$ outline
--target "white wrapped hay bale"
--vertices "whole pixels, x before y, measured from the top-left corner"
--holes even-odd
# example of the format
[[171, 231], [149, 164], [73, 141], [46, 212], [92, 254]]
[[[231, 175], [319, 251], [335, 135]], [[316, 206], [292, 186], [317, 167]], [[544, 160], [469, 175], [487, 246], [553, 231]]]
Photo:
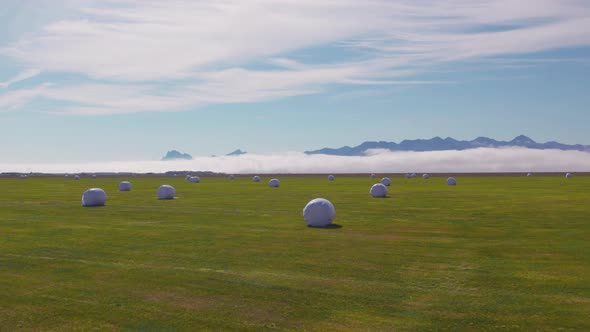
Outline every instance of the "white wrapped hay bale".
[[260, 177], [259, 176], [255, 176], [252, 178], [253, 182], [260, 182]]
[[334, 175], [329, 175], [328, 178], [329, 181], [334, 181], [335, 179]]
[[132, 187], [130, 182], [128, 181], [123, 181], [121, 182], [120, 182], [118, 187], [119, 191], [131, 191], [131, 189]]
[[422, 178], [425, 179], [429, 179], [430, 177], [430, 175], [425, 173], [425, 174], [422, 175]]
[[82, 206], [87, 207], [104, 206], [107, 200], [107, 196], [104, 190], [100, 188], [92, 188], [85, 191], [82, 196]]
[[279, 187], [280, 185], [280, 181], [278, 179], [274, 178], [269, 181], [269, 186], [272, 187]]
[[565, 177], [568, 178], [572, 178], [573, 176], [573, 174], [571, 173], [566, 173]]
[[380, 182], [384, 185], [386, 186], [390, 186], [391, 184], [391, 180], [387, 177], [383, 177], [385, 178], [382, 178]]
[[370, 190], [370, 194], [375, 198], [383, 198], [387, 196], [388, 191], [387, 187], [383, 184], [381, 183], [377, 183], [372, 186]]
[[79, 180], [80, 179], [79, 175], [74, 175], [74, 180]]
[[449, 177], [446, 182], [447, 184], [447, 185], [451, 186], [455, 186], [457, 183], [456, 179], [453, 177]]
[[229, 175], [228, 178], [230, 180], [234, 180], [235, 178], [235, 176], [233, 175]]
[[326, 199], [322, 198], [316, 198], [307, 203], [303, 210], [303, 216], [308, 225], [314, 227], [325, 227], [331, 224], [335, 217], [335, 209], [332, 203]]
[[175, 198], [176, 193], [175, 188], [169, 185], [162, 185], [158, 188], [157, 193], [158, 199], [163, 200], [170, 200]]
[[200, 183], [200, 177], [196, 176], [193, 176], [189, 178], [189, 182], [194, 183]]

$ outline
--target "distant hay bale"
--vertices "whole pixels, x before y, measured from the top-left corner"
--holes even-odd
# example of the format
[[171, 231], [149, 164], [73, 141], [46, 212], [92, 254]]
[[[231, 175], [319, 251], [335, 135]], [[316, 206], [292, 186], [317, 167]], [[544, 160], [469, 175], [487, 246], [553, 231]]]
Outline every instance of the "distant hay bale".
[[158, 188], [157, 193], [158, 199], [163, 200], [170, 200], [175, 198], [176, 193], [175, 188], [169, 185], [162, 185]]
[[533, 176], [533, 174], [529, 172], [529, 174], [528, 172], [526, 176], [529, 177]]
[[254, 181], [252, 182], [259, 182], [260, 181], [260, 177], [258, 176], [253, 176], [252, 180]]
[[388, 190], [386, 186], [382, 183], [377, 183], [372, 186], [370, 190], [370, 194], [375, 198], [382, 198], [387, 196]]
[[132, 187], [130, 182], [128, 181], [123, 181], [121, 182], [120, 182], [118, 187], [119, 191], [131, 191], [131, 189]]
[[193, 176], [189, 178], [189, 182], [194, 183], [200, 183], [200, 177], [196, 176]]
[[384, 185], [386, 186], [390, 186], [391, 184], [391, 180], [387, 177], [383, 177], [385, 178], [382, 178], [380, 182]]
[[453, 177], [449, 177], [446, 182], [447, 184], [447, 185], [451, 186], [455, 186], [457, 183], [456, 179]]
[[80, 179], [79, 175], [74, 175], [74, 180], [79, 180]]
[[303, 210], [303, 216], [308, 225], [314, 227], [325, 227], [331, 224], [335, 217], [335, 209], [332, 203], [326, 199], [322, 198], [316, 198], [307, 203]]
[[376, 178], [376, 174], [373, 173], [369, 176], [372, 178]]
[[82, 196], [82, 206], [87, 207], [104, 206], [107, 200], [107, 196], [104, 190], [100, 188], [92, 188], [85, 191]]
[[568, 178], [572, 178], [573, 176], [573, 174], [571, 173], [566, 173], [565, 177]]
[[334, 175], [329, 175], [328, 178], [329, 181], [334, 181], [335, 178]]
[[235, 178], [235, 176], [233, 175], [229, 175], [228, 178], [230, 180], [234, 180]]
[[278, 179], [274, 178], [269, 181], [269, 186], [272, 187], [279, 187], [280, 185], [280, 181]]
[[94, 174], [90, 177], [95, 178], [97, 178], [97, 176], [98, 175]]
[[425, 173], [425, 174], [422, 175], [422, 178], [425, 179], [429, 179], [430, 177], [430, 175]]

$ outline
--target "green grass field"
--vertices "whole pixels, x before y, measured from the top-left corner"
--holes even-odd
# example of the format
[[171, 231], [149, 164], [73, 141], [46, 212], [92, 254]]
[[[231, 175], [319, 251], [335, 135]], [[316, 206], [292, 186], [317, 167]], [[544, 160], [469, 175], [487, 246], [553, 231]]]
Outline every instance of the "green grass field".
[[[283, 176], [280, 188], [268, 188], [266, 176], [258, 184], [243, 176], [231, 181], [221, 177], [202, 177], [200, 185], [188, 183], [182, 178], [135, 177], [132, 192], [117, 192], [117, 185], [121, 178], [73, 179], [56, 178], [0, 179], [0, 331], [27, 330], [395, 330], [403, 331], [464, 330], [573, 330], [590, 331], [590, 177], [579, 176], [568, 180], [562, 177], [458, 177], [458, 187], [447, 187], [444, 178], [406, 179], [396, 175], [387, 199], [372, 199], [367, 191], [375, 181], [367, 177], [338, 177], [329, 183], [325, 176]], [[307, 201], [323, 196], [335, 204], [339, 228], [321, 229], [306, 227], [301, 214]], [[81, 208], [80, 200], [83, 190], [98, 186], [108, 191], [107, 207]], [[154, 195], [160, 183], [176, 186], [178, 200], [158, 201]]]

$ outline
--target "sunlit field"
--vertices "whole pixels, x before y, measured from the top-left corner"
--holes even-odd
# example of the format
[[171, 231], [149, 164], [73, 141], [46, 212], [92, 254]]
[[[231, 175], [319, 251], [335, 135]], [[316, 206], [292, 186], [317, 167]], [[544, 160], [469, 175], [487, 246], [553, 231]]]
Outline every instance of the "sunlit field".
[[[457, 176], [457, 187], [446, 186], [444, 177], [409, 179], [393, 174], [388, 198], [374, 199], [367, 192], [377, 180], [364, 176], [337, 176], [332, 183], [323, 176], [281, 176], [279, 189], [267, 186], [270, 176], [262, 176], [261, 183], [253, 183], [250, 177], [201, 177], [201, 183], [189, 183], [182, 177], [130, 177], [133, 187], [131, 192], [117, 192], [117, 185], [123, 178], [84, 177], [78, 181], [62, 177], [0, 178], [0, 330], [222, 330], [450, 330], [590, 330], [590, 177], [580, 175], [568, 180], [561, 176]], [[335, 228], [307, 228], [301, 214], [306, 202], [317, 197], [328, 198], [336, 208]], [[84, 208], [79, 205], [84, 189], [102, 187], [109, 195], [106, 207]], [[175, 186], [178, 199], [165, 201], [156, 200], [156, 190], [161, 183]]]

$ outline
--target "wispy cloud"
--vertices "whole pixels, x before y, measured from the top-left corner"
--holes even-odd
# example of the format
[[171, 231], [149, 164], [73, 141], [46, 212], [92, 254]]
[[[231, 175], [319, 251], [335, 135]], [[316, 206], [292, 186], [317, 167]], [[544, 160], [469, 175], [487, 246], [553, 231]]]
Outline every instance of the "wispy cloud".
[[70, 172], [159, 172], [187, 170], [192, 171], [209, 171], [242, 174], [257, 173], [261, 174], [284, 173], [371, 173], [440, 172], [452, 173], [471, 172], [586, 172], [590, 171], [590, 153], [574, 151], [548, 150], [539, 150], [519, 148], [505, 148], [499, 149], [482, 148], [462, 151], [412, 152], [394, 152], [374, 151], [370, 156], [358, 157], [351, 157], [320, 155], [306, 155], [302, 153], [289, 153], [262, 155], [250, 154], [231, 157], [199, 157], [189, 161], [147, 161], [62, 164], [0, 164], [0, 172], [47, 172], [51, 173]]
[[33, 77], [39, 74], [40, 72], [39, 70], [35, 69], [30, 69], [19, 73], [13, 77], [3, 82], [0, 82], [0, 88], [6, 88], [11, 85], [19, 82]]
[[[501, 55], [522, 54], [560, 48], [590, 45], [590, 2], [583, 0], [474, 0], [422, 1], [358, 0], [320, 1], [313, 0], [189, 1], [122, 0], [102, 2], [85, 1], [76, 14], [46, 25], [41, 31], [23, 36], [18, 42], [0, 47], [0, 56], [8, 57], [22, 65], [48, 73], [73, 73], [86, 78], [80, 96], [72, 96], [73, 83], [52, 81], [52, 89], [29, 95], [29, 100], [39, 97], [65, 101], [74, 104], [59, 112], [70, 114], [103, 114], [178, 110], [214, 103], [253, 102], [325, 91], [334, 85], [367, 85], [438, 84], [442, 82], [412, 79], [413, 74], [426, 72], [439, 64], [461, 61], [472, 61]], [[318, 47], [337, 49], [336, 53], [355, 52], [360, 60], [343, 57], [327, 59], [322, 63], [307, 63], [291, 53]], [[17, 108], [26, 103], [24, 92], [5, 92], [0, 95], [0, 104]], [[39, 72], [32, 69], [0, 84], [3, 88]], [[98, 84], [105, 86], [93, 94], [84, 90]], [[16, 93], [20, 96], [17, 104], [11, 104]]]

